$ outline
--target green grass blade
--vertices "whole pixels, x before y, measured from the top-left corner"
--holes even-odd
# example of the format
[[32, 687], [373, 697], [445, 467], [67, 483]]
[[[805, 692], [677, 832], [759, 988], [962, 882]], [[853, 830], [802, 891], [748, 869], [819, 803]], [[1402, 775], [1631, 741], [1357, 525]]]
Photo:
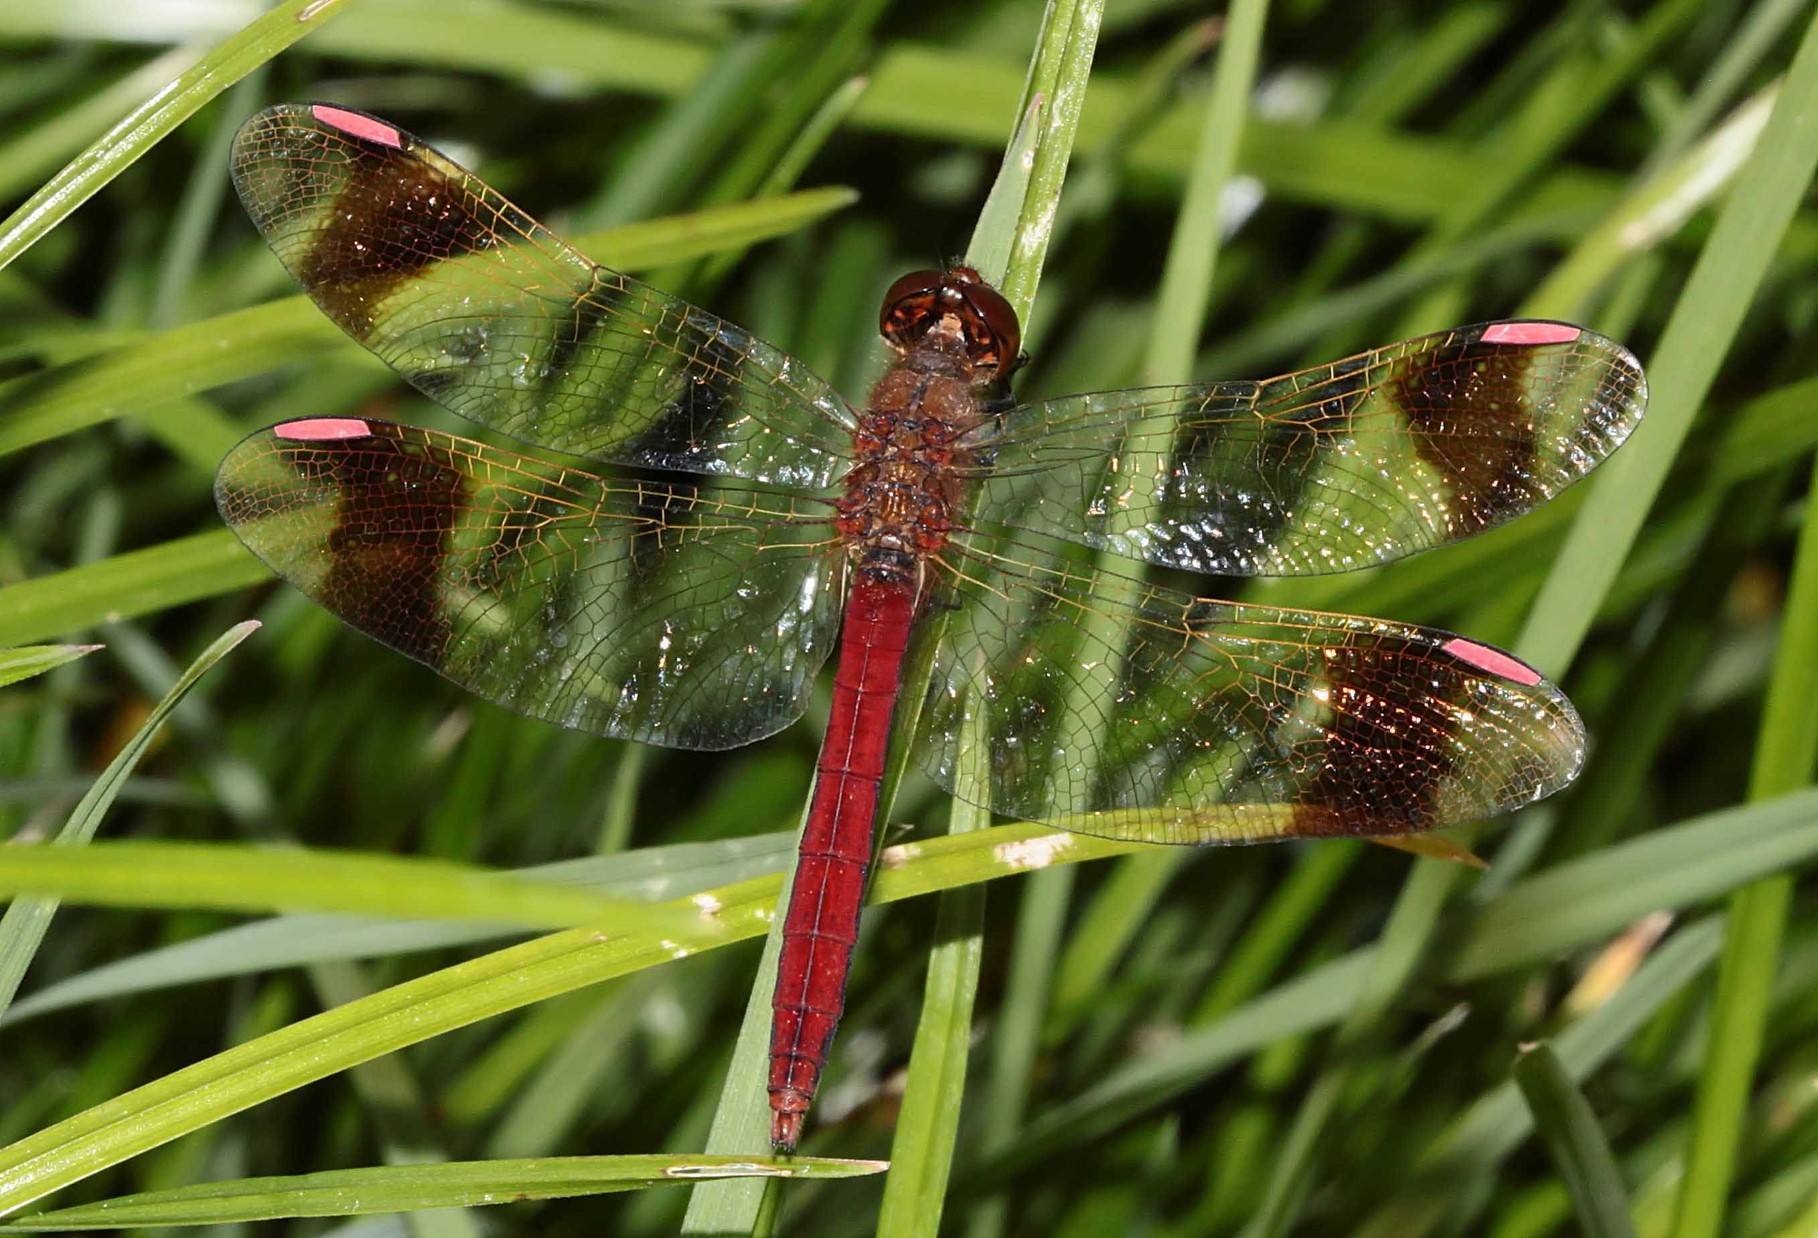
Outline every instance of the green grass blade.
[[[1043, 1015], [1048, 1006], [1050, 981], [1054, 975], [1056, 948], [1064, 928], [1073, 885], [1073, 868], [1055, 868], [1032, 874], [1022, 892], [1003, 997], [992, 1033], [990, 1069], [983, 1082], [984, 1096], [977, 1115], [976, 1149], [980, 1155], [993, 1156], [1012, 1146], [1023, 1123], [1041, 1042]], [[1000, 1198], [983, 1201], [975, 1208], [968, 1229], [971, 1238], [991, 1238], [1003, 1232], [1008, 1202]]]
[[0, 898], [26, 895], [96, 906], [190, 908], [249, 912], [350, 912], [413, 919], [460, 919], [536, 928], [560, 928], [588, 925], [615, 932], [677, 928], [683, 917], [664, 917], [647, 906], [558, 884], [529, 880], [441, 860], [383, 855], [331, 854], [307, 849], [138, 841], [96, 844], [74, 851], [57, 845], [17, 846], [0, 849]]
[[[1447, 930], [1458, 942], [1442, 978], [1466, 984], [1553, 959], [1561, 952], [1602, 940], [1652, 911], [1688, 907], [1715, 898], [1766, 873], [1777, 872], [1818, 855], [1818, 791], [1805, 791], [1770, 801], [1720, 811], [1630, 840], [1525, 880], [1474, 909], [1453, 911], [1462, 918]], [[1196, 1085], [1238, 1058], [1279, 1039], [1333, 1025], [1355, 1006], [1381, 946], [1371, 946], [1303, 972], [1205, 1026], [1188, 1031], [1166, 1049], [1117, 1067], [1088, 1089], [1033, 1121], [1016, 1148], [978, 1168], [987, 1179], [1109, 1130]]]
[[549, 1155], [561, 1145], [598, 1094], [615, 1086], [614, 1072], [624, 1070], [627, 1050], [638, 1032], [638, 1012], [652, 1000], [664, 979], [661, 973], [649, 972], [602, 987], [593, 1010], [561, 1042], [547, 1053], [535, 1073], [517, 1082], [510, 1101], [492, 1120], [484, 1149], [489, 1157], [507, 1158]]
[[0, 398], [13, 410], [0, 434], [0, 455], [13, 453], [130, 413], [143, 406], [185, 396], [265, 371], [281, 361], [317, 357], [347, 344], [340, 332], [305, 299], [298, 297], [238, 311], [157, 334], [111, 351], [0, 384]]
[[151, 326], [172, 326], [192, 316], [186, 307], [198, 274], [207, 258], [210, 237], [219, 219], [231, 185], [231, 146], [239, 125], [259, 107], [265, 95], [266, 71], [261, 65], [235, 84], [215, 116], [176, 212], [176, 222], [164, 244], [148, 316]]
[[760, 33], [732, 42], [720, 50], [710, 70], [703, 73], [693, 89], [668, 104], [661, 119], [643, 131], [624, 160], [604, 181], [594, 199], [573, 211], [571, 227], [590, 229], [626, 222], [668, 209], [701, 170], [703, 152], [715, 149], [729, 118], [738, 116], [752, 103], [752, 76], [763, 63], [774, 36]]
[[1484, 47], [1512, 18], [1512, 14], [1492, 4], [1468, 3], [1449, 5], [1409, 35], [1408, 42], [1393, 56], [1372, 57], [1360, 75], [1362, 82], [1344, 112], [1348, 117], [1386, 125], [1401, 120], [1445, 87], [1458, 71], [1482, 52]]
[[[1818, 792], [1807, 790], [1762, 802], [1729, 808], [1631, 839], [1530, 877], [1486, 903], [1469, 920], [1447, 974], [1464, 981], [1494, 975], [1597, 940], [1654, 911], [1691, 907], [1756, 879], [1806, 861], [1818, 850]], [[1584, 904], [1586, 897], [1599, 901], [1595, 909]]]
[[1701, 72], [1694, 92], [1661, 136], [1657, 147], [1643, 167], [1644, 172], [1678, 156], [1715, 118], [1734, 92], [1745, 82], [1806, 7], [1805, 0], [1768, 0], [1753, 6], [1741, 17], [1740, 27], [1724, 47], [1721, 54]]
[[[1513, 1080], [1484, 1095], [1448, 1127], [1407, 1179], [1409, 1188], [1358, 1228], [1358, 1238], [1417, 1238], [1442, 1227], [1442, 1217], [1456, 1197], [1446, 1186], [1478, 1173], [1490, 1172], [1525, 1140], [1532, 1130], [1530, 1112]], [[1558, 1056], [1570, 1080], [1582, 1081], [1629, 1043], [1661, 1006], [1688, 987], [1712, 965], [1719, 951], [1723, 927], [1720, 920], [1712, 919], [1679, 930], [1661, 946], [1609, 1000], [1576, 1020], [1552, 1039]]]
[[0, 644], [27, 641], [151, 613], [269, 580], [271, 572], [223, 528], [0, 588]]
[[[708, 940], [696, 934], [663, 940], [641, 934], [605, 939], [586, 930], [571, 930], [438, 971], [292, 1024], [124, 1094], [0, 1150], [0, 1211], [8, 1212], [112, 1164], [304, 1084], [429, 1037], [535, 1001], [687, 954]], [[723, 922], [739, 936], [751, 936], [763, 928], [756, 912], [774, 899], [774, 880], [746, 886], [744, 899], [728, 907]]]
[[1641, 184], [1575, 246], [1570, 253], [1524, 301], [1521, 313], [1528, 316], [1575, 318], [1585, 315], [1595, 292], [1624, 264], [1678, 231], [1699, 210], [1726, 191], [1756, 145], [1773, 105], [1776, 92], [1770, 88], [1759, 93], [1690, 151]]
[[1218, 971], [1189, 1021], [1196, 1026], [1211, 1022], [1259, 992], [1313, 922], [1317, 909], [1324, 904], [1337, 884], [1361, 857], [1362, 847], [1327, 842], [1302, 854], [1294, 870]]
[[[451, 1160], [423, 1098], [423, 1090], [403, 1055], [393, 1054], [360, 1065], [349, 1072], [348, 1082], [356, 1098], [370, 1115], [376, 1131], [380, 1155], [386, 1165], [419, 1168], [446, 1164]], [[373, 989], [360, 965], [345, 962], [317, 965], [308, 969], [308, 982], [323, 1005], [338, 1005], [370, 996]], [[406, 1220], [414, 1238], [482, 1238], [481, 1222], [466, 1207], [447, 1207], [414, 1211]]]
[[1158, 849], [1136, 854], [1119, 862], [1100, 884], [1069, 935], [1055, 974], [1052, 996], [1053, 1011], [1043, 1038], [1051, 1040], [1088, 1015], [1092, 1003], [1103, 991], [1182, 866], [1189, 860], [1187, 853], [1172, 849]]
[[758, 187], [757, 196], [762, 199], [779, 196], [794, 185], [826, 144], [846, 121], [869, 84], [868, 79], [861, 76], [848, 79], [827, 95], [771, 167]]
[[1605, 1135], [1585, 1097], [1552, 1048], [1543, 1041], [1523, 1050], [1511, 1072], [1531, 1113], [1534, 1126], [1546, 1142], [1572, 1196], [1578, 1222], [1588, 1238], [1633, 1238], [1635, 1229], [1629, 1213], [1626, 1190]]
[[1206, 319], [1218, 254], [1224, 194], [1236, 167], [1255, 80], [1269, 6], [1267, 0], [1237, 0], [1231, 5], [1221, 37], [1203, 120], [1163, 272], [1149, 348], [1142, 370], [1144, 384], [1183, 383], [1192, 379], [1192, 364]]
[[[729, 1148], [749, 1150], [766, 1147], [771, 1124], [765, 1085], [772, 1017], [771, 1000], [781, 943], [780, 932], [767, 932], [764, 948], [749, 991], [730, 1063], [720, 1089], [706, 1148], [710, 1153]], [[763, 1209], [766, 1192], [760, 1183], [728, 1183], [715, 1188], [700, 1184], [693, 1189], [680, 1233], [709, 1235], [752, 1232]], [[770, 919], [775, 920], [774, 908], [787, 902], [787, 877], [781, 877]]]
[[102, 647], [98, 645], [41, 645], [0, 649], [0, 688], [49, 672], [59, 666], [65, 665]]
[[[1782, 941], [1793, 895], [1793, 876], [1782, 872], [1737, 891], [1730, 902], [1729, 929], [1718, 979], [1711, 1030], [1694, 1113], [1693, 1133], [1675, 1228], [1677, 1238], [1698, 1238], [1721, 1231], [1737, 1159], [1745, 1139], [1754, 1078], [1769, 1014], [1774, 981], [1782, 960]], [[1765, 800], [1811, 784], [1818, 762], [1818, 713], [1811, 705], [1818, 688], [1818, 503], [1808, 499], [1759, 736], [1756, 742], [1749, 792], [1752, 800]]]
[[1681, 1238], [1724, 1233], [1736, 1165], [1750, 1136], [1748, 1117], [1775, 975], [1781, 960], [1781, 946], [1792, 895], [1792, 878], [1778, 875], [1745, 888], [1732, 897], [1726, 937], [1712, 1007], [1710, 1033], [1698, 1083], [1690, 1143], [1672, 1233]]
[[[318, 1078], [483, 1018], [592, 983], [761, 934], [772, 916], [779, 880], [769, 876], [676, 901], [684, 913], [714, 908], [718, 930], [702, 918], [686, 932], [664, 940], [641, 934], [603, 940], [585, 929], [556, 934], [436, 972], [292, 1025], [157, 1080], [0, 1151], [0, 1210], [11, 1210], [119, 1160]], [[1123, 1068], [1073, 1104], [1034, 1125], [1016, 1151], [1019, 1158], [1036, 1154], [1044, 1145], [1038, 1129], [1079, 1129], [1082, 1110], [1096, 1113], [1089, 1125], [1114, 1124], [1138, 1107], [1191, 1083], [1245, 1049], [1335, 1020], [1355, 996], [1369, 958], [1363, 952], [1308, 973], [1185, 1039], [1173, 1051]], [[922, 842], [886, 851], [872, 901], [891, 901], [1045, 867], [1130, 852], [1134, 846], [1017, 824]], [[1703, 844], [1679, 854], [1688, 873], [1683, 888], [1705, 898], [1726, 888], [1707, 874], [1736, 838], [1785, 832], [1785, 819], [1818, 819], [1816, 791], [1680, 826]], [[1607, 851], [1587, 860], [1603, 864], [1606, 882], [1600, 889], [1577, 885], [1561, 897], [1608, 902], [1633, 875], [1629, 867], [1610, 864]], [[1541, 952], [1506, 966], [1545, 957], [1557, 944], [1544, 943]], [[1585, 928], [1603, 934], [1621, 927], [1618, 921]], [[1658, 834], [1623, 846], [1660, 845]], [[1808, 854], [1818, 851], [1818, 837], [1807, 837]]]
[[1044, 108], [1040, 101], [1031, 101], [1020, 115], [967, 246], [966, 260], [990, 282], [1002, 281], [1007, 270], [1024, 202], [1027, 198], [1036, 145], [1043, 132], [1042, 123]]
[[1808, 1155], [1756, 1187], [1736, 1209], [1737, 1233], [1748, 1238], [1806, 1238], [1818, 1229], [1818, 1155]]
[[[902, 1106], [897, 1122], [877, 1234], [907, 1237], [939, 1231], [964, 1097], [974, 1002], [983, 950], [984, 888], [969, 885], [942, 895]], [[969, 833], [989, 826], [990, 812], [954, 800], [949, 834]]]
[[38, 125], [10, 135], [0, 149], [0, 194], [11, 198], [35, 187], [40, 177], [55, 170], [104, 133], [117, 119], [191, 67], [196, 54], [183, 47], [157, 57], [78, 102], [70, 102]]
[[[810, 0], [787, 26], [755, 35], [759, 55], [749, 63], [749, 81], [733, 97], [734, 106], [723, 111], [694, 158], [713, 173], [700, 192], [700, 203], [711, 206], [752, 196], [771, 197], [790, 186], [861, 94], [850, 82], [855, 68], [868, 53], [871, 33], [883, 10], [881, 0]], [[696, 271], [681, 266], [654, 272], [652, 282], [667, 289], [698, 291], [716, 286], [737, 264], [744, 252], [735, 250], [722, 253]]]
[[[514, 931], [495, 925], [440, 921], [402, 921], [364, 916], [277, 916], [120, 958], [48, 986], [13, 1004], [0, 1026], [74, 1005], [195, 982], [339, 960], [368, 959], [495, 940]], [[671, 899], [781, 871], [794, 846], [791, 833], [775, 833], [700, 843], [677, 844], [516, 870], [519, 876], [582, 886], [624, 898]]]
[[1631, 440], [1595, 477], [1572, 533], [1547, 580], [1515, 647], [1520, 656], [1555, 673], [1571, 662], [1646, 517], [1756, 293], [1818, 163], [1818, 22], [1810, 26], [1763, 131], [1722, 209], [1648, 365], [1652, 400], [1647, 416]]
[[1808, 379], [1769, 390], [1740, 407], [1724, 427], [1723, 435], [1708, 459], [1712, 479], [1723, 484], [1732, 484], [1773, 470], [1818, 447], [1818, 419], [1808, 415], [1818, 397], [1818, 379]]
[[[243, 623], [229, 630], [203, 651], [151, 712], [82, 798], [54, 839], [56, 848], [83, 847], [93, 838], [119, 790], [131, 774], [167, 718], [187, 694], [216, 663], [257, 629], [257, 623]], [[0, 920], [0, 1015], [9, 1007], [59, 905], [54, 898], [22, 897], [13, 900]], [[6, 848], [5, 855], [15, 854], [18, 848]]]
[[1485, 178], [1447, 206], [1423, 245], [1430, 246], [1455, 240], [1488, 219], [1518, 190], [1552, 162], [1566, 146], [1608, 108], [1613, 98], [1649, 61], [1652, 56], [1698, 14], [1702, 0], [1671, 0], [1651, 6], [1630, 38], [1613, 49], [1580, 43], [1556, 58], [1556, 64], [1546, 78], [1526, 93], [1519, 111], [1500, 126], [1488, 147], [1494, 158]]
[[1396, 901], [1371, 959], [1371, 967], [1338, 1029], [1332, 1060], [1322, 1069], [1299, 1108], [1272, 1172], [1262, 1203], [1244, 1232], [1247, 1238], [1283, 1234], [1295, 1220], [1327, 1130], [1352, 1079], [1352, 1061], [1420, 962], [1460, 868], [1456, 864], [1428, 862], [1416, 865]]
[[[669, 936], [642, 932], [614, 937], [583, 929], [557, 933], [417, 978], [286, 1027], [147, 1084], [0, 1150], [0, 1213], [8, 1212], [91, 1173], [277, 1095], [372, 1058], [533, 1002], [765, 933], [774, 917], [780, 879], [768, 876], [693, 895], [668, 907], [690, 918]], [[891, 849], [884, 855], [870, 901], [889, 902], [1046, 867], [1127, 853], [1141, 844], [1115, 843], [1023, 824], [955, 835]]]
[[[1811, 784], [1818, 759], [1818, 713], [1811, 704], [1818, 696], [1818, 505], [1808, 502], [1792, 569], [1773, 672], [1769, 682], [1761, 735], [1757, 743], [1751, 779], [1751, 798], [1764, 799], [1788, 793]], [[1818, 485], [1818, 469], [1813, 470], [1814, 485]]]
[[[618, 90], [668, 96], [696, 88], [713, 63], [705, 44], [521, 4], [493, 3], [450, 7], [436, 0], [367, 0], [311, 39], [309, 49], [375, 64], [426, 63], [536, 81], [556, 74], [575, 89]], [[1252, 117], [1246, 127], [1238, 168], [1283, 197], [1411, 222], [1430, 221], [1502, 172], [1503, 158], [1465, 143], [1400, 132], [1346, 118], [1309, 124]], [[996, 149], [1003, 141], [1002, 117], [1014, 111], [1026, 73], [1000, 53], [899, 43], [881, 53], [871, 75], [872, 85], [851, 115], [857, 128]], [[140, 17], [156, 9], [143, 1], [117, 17], [86, 7], [67, 14], [37, 3], [0, 6], [0, 33], [20, 38], [131, 39], [154, 43], [224, 37], [231, 28], [207, 11], [184, 23]], [[1148, 179], [1184, 180], [1199, 130], [1197, 100], [1178, 103], [1130, 147], [1131, 168]], [[1608, 176], [1570, 167], [1552, 171], [1527, 209], [1551, 211], [1568, 204], [1596, 211], [1607, 208], [1620, 186]], [[1114, 138], [1135, 87], [1113, 73], [1097, 83], [1079, 135], [1081, 153], [1099, 152]]]
[[1079, 132], [1104, 7], [1103, 0], [1050, 0], [1044, 12], [1042, 32], [1023, 95], [1026, 108], [1039, 96], [1042, 102], [1026, 188], [1000, 290], [1026, 324], [1030, 318], [1060, 202], [1060, 196]]
[[774, 1159], [693, 1154], [655, 1154], [494, 1160], [409, 1166], [356, 1168], [287, 1177], [250, 1178], [141, 1193], [34, 1215], [0, 1225], [0, 1230], [15, 1232], [56, 1232], [177, 1225], [228, 1224], [302, 1217], [359, 1216], [437, 1208], [495, 1205], [642, 1189], [719, 1177], [754, 1177], [829, 1181], [877, 1174], [887, 1167], [884, 1162], [819, 1158]]
[[349, 0], [284, 0], [214, 49], [145, 100], [40, 189], [0, 225], [0, 269], [12, 261], [191, 115], [254, 69], [335, 16]]

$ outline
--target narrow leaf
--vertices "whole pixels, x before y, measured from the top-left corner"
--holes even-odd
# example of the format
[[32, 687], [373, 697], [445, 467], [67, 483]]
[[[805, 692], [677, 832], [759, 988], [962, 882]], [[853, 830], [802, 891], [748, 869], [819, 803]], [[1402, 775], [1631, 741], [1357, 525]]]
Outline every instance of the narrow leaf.
[[1571, 1195], [1579, 1224], [1588, 1238], [1632, 1238], [1635, 1231], [1630, 1215], [1623, 1181], [1604, 1133], [1582, 1092], [1553, 1049], [1543, 1042], [1524, 1048], [1513, 1067], [1513, 1076], [1532, 1114], [1535, 1128], [1546, 1142]]
[[689, 917], [663, 913], [646, 904], [604, 897], [570, 886], [532, 880], [441, 860], [387, 855], [332, 854], [308, 849], [138, 841], [95, 844], [75, 851], [55, 844], [0, 847], [0, 896], [31, 895], [96, 906], [187, 908], [255, 912], [282, 911], [348, 912], [416, 919], [447, 918], [540, 928], [588, 925], [615, 932], [679, 927]]
[[0, 688], [50, 671], [99, 649], [100, 645], [39, 645], [0, 650]]
[[7, 265], [190, 116], [257, 67], [326, 22], [348, 4], [348, 0], [285, 0], [241, 29], [139, 105], [46, 184], [0, 226], [0, 268]]
[[[182, 699], [218, 661], [260, 626], [255, 622], [236, 625], [208, 647], [170, 689], [79, 802], [56, 837], [55, 846], [78, 847], [87, 844], [159, 729]], [[52, 898], [28, 897], [15, 899], [0, 919], [0, 1014], [6, 1012], [59, 904]], [[10, 854], [14, 848], [0, 849], [0, 855]]]
[[449, 1207], [495, 1205], [633, 1190], [717, 1177], [769, 1177], [832, 1180], [873, 1175], [887, 1168], [886, 1162], [821, 1158], [770, 1159], [677, 1153], [671, 1154], [543, 1158], [346, 1169], [304, 1175], [242, 1179], [146, 1192], [43, 1213], [5, 1223], [0, 1229], [9, 1232], [48, 1232], [152, 1226], [220, 1224], [304, 1217], [354, 1216]]

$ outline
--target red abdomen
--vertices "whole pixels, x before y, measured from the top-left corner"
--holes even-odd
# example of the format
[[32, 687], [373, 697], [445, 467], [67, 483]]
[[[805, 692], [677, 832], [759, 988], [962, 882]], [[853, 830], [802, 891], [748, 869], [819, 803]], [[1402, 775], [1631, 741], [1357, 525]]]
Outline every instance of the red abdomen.
[[913, 581], [870, 574], [860, 567], [848, 601], [830, 719], [818, 763], [814, 794], [802, 839], [787, 908], [774, 999], [769, 1088], [773, 1117], [772, 1144], [782, 1152], [794, 1149], [844, 1006], [846, 983], [864, 897], [886, 747], [917, 595]]

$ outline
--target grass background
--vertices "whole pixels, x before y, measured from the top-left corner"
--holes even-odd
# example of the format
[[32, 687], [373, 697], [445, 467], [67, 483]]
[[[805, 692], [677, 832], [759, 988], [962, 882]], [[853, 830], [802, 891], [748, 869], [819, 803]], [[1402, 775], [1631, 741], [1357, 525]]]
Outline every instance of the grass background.
[[[559, 732], [478, 704], [263, 580], [212, 516], [212, 463], [244, 429], [297, 414], [435, 415], [296, 298], [226, 191], [225, 140], [264, 101], [325, 98], [381, 113], [440, 145], [589, 250], [747, 323], [857, 394], [880, 359], [869, 325], [890, 278], [965, 250], [1032, 73], [1084, 100], [1065, 190], [1038, 158], [1034, 202], [1059, 207], [1030, 325], [1026, 396], [1174, 377], [1255, 376], [1452, 323], [1522, 312], [1580, 319], [1635, 346], [1654, 383], [1650, 421], [1599, 480], [1492, 536], [1368, 574], [1252, 586], [1248, 595], [1444, 625], [1518, 649], [1566, 682], [1595, 735], [1586, 777], [1560, 800], [1474, 834], [1488, 874], [1347, 843], [1143, 855], [1003, 877], [1039, 829], [1000, 825], [934, 844], [881, 879], [807, 1154], [892, 1160], [889, 1176], [756, 1190], [719, 1186], [371, 1217], [348, 1233], [661, 1232], [1197, 1234], [1810, 1234], [1818, 1223], [1818, 934], [1796, 881], [1818, 848], [1812, 765], [1818, 534], [1808, 535], [1818, 217], [1800, 211], [1817, 152], [1818, 76], [1803, 3], [1604, 3], [1107, 2], [1088, 84], [1093, 3], [926, 3], [293, 1], [262, 22], [243, 4], [0, 4], [0, 191], [28, 208], [0, 226], [0, 642], [102, 641], [108, 648], [0, 692], [0, 837], [101, 839], [51, 874], [1, 850], [0, 1000], [25, 977], [0, 1029], [0, 1207], [67, 1205], [209, 1181], [393, 1167], [314, 1208], [477, 1202], [484, 1184], [560, 1181], [563, 1195], [647, 1182], [651, 1165], [582, 1166], [573, 1154], [743, 1152], [739, 1108], [761, 1103], [745, 1021], [765, 916], [805, 793], [825, 704], [779, 739], [722, 758], [643, 750]], [[601, 942], [476, 926], [568, 922], [462, 870], [555, 865], [530, 874], [648, 899], [712, 892], [722, 916]], [[150, 744], [129, 742], [186, 665], [245, 617], [265, 624], [204, 676]], [[309, 1212], [293, 1182], [219, 1209], [155, 1196], [132, 1224]], [[424, 883], [294, 863], [256, 844], [425, 858]], [[891, 817], [938, 835], [949, 809], [911, 777]], [[109, 803], [76, 803], [115, 755], [144, 748]], [[534, 1159], [493, 1179], [459, 1162]]]

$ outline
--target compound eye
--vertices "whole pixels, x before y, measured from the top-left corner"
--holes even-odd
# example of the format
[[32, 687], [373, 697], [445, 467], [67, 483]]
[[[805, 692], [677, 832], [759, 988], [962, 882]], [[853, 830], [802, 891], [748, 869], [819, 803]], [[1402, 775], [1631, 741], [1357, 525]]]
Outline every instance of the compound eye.
[[899, 349], [906, 348], [928, 323], [931, 316], [939, 312], [939, 294], [945, 277], [943, 272], [931, 269], [912, 272], [896, 280], [886, 293], [880, 315], [879, 330], [886, 341]]
[[997, 368], [1014, 363], [1020, 349], [1020, 324], [1015, 311], [1006, 299], [989, 285], [981, 282], [966, 285], [965, 290], [968, 301], [994, 340], [998, 351]]

